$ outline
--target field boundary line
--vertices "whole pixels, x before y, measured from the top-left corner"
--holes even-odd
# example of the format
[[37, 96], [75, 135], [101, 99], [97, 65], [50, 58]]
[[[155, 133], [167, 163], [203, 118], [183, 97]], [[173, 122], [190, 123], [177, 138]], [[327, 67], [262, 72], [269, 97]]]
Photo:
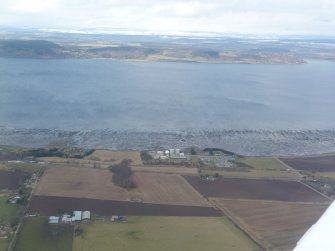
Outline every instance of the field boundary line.
[[304, 185], [314, 191], [326, 198], [331, 202], [332, 201], [331, 198], [324, 194], [319, 191], [308, 184], [305, 183], [301, 181], [298, 182]]
[[265, 200], [259, 199], [255, 200], [251, 199], [235, 198], [216, 197], [210, 197], [210, 199], [214, 199], [215, 200], [220, 199], [218, 200], [233, 201], [240, 201], [253, 202], [257, 201], [261, 202], [276, 203], [288, 204], [297, 205], [328, 205], [332, 203], [330, 202], [312, 202], [290, 201], [269, 200]]
[[234, 226], [235, 226], [241, 231], [249, 238], [258, 246], [261, 248], [259, 249], [263, 251], [267, 250], [267, 248], [265, 244], [258, 239], [247, 227], [234, 217], [232, 213], [230, 213], [230, 211], [221, 206], [216, 202], [214, 198], [208, 198], [208, 201], [212, 204], [214, 208], [219, 209], [223, 214], [223, 216], [226, 216], [230, 222], [232, 222]]
[[300, 180], [302, 179], [303, 175], [296, 169], [290, 166], [283, 161], [282, 160], [281, 161], [279, 157], [275, 157], [276, 160], [289, 169], [293, 170], [300, 178]]

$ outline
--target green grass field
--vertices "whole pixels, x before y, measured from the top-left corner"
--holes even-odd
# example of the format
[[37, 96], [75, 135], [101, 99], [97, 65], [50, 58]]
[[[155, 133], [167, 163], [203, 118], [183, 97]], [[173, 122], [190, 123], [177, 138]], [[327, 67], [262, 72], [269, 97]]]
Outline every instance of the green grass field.
[[83, 225], [84, 231], [82, 235], [74, 238], [73, 247], [73, 251], [102, 251], [111, 250], [134, 251], [160, 251], [183, 250], [201, 251], [205, 250], [216, 251], [228, 250], [231, 251], [240, 251], [257, 250], [257, 246], [225, 217], [129, 217], [127, 223], [114, 223], [108, 222]]
[[17, 219], [17, 215], [21, 207], [22, 206], [20, 206], [16, 204], [11, 204], [7, 203], [8, 196], [0, 196], [0, 225], [7, 224], [15, 224]]
[[242, 162], [255, 168], [255, 169], [268, 170], [277, 170], [277, 171], [281, 170], [285, 170], [288, 168], [277, 160], [277, 159], [269, 157], [241, 157], [237, 159], [237, 161]]
[[69, 225], [63, 226], [50, 226], [47, 222], [47, 218], [43, 217], [33, 217], [25, 219], [19, 233], [17, 242], [14, 249], [16, 251], [72, 251], [73, 232], [73, 228]]
[[36, 164], [22, 163], [7, 163], [3, 165], [8, 169], [20, 170], [24, 172], [32, 174], [33, 173], [41, 173], [44, 169], [44, 167], [40, 165]]
[[8, 240], [6, 239], [0, 239], [0, 251], [7, 251], [8, 244]]

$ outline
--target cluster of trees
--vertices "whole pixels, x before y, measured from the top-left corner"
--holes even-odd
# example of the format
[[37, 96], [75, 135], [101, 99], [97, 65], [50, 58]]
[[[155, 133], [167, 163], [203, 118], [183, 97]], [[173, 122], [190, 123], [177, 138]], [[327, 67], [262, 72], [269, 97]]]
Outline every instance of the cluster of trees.
[[39, 148], [37, 149], [33, 149], [26, 152], [27, 155], [30, 155], [34, 157], [65, 157], [65, 156], [64, 152], [56, 148], [47, 149], [43, 148]]
[[154, 158], [146, 151], [142, 151], [140, 152], [141, 158], [143, 162], [152, 160]]
[[209, 152], [212, 156], [214, 153], [215, 152], [222, 152], [223, 154], [234, 155], [234, 154], [233, 152], [218, 148], [206, 148], [202, 151]]
[[132, 170], [129, 166], [129, 165], [131, 162], [131, 160], [129, 159], [125, 159], [118, 164], [111, 165], [109, 168], [110, 171], [113, 172], [113, 176], [112, 180], [115, 185], [125, 188], [134, 188], [135, 186], [134, 182], [130, 179], [130, 178], [132, 174]]
[[93, 149], [85, 150], [79, 150], [75, 152], [77, 153], [72, 153], [72, 152], [66, 149], [52, 148], [48, 149], [44, 148], [39, 148], [35, 149], [29, 150], [23, 153], [27, 156], [32, 156], [36, 158], [39, 157], [50, 157], [75, 158], [81, 159], [92, 154], [94, 151]]

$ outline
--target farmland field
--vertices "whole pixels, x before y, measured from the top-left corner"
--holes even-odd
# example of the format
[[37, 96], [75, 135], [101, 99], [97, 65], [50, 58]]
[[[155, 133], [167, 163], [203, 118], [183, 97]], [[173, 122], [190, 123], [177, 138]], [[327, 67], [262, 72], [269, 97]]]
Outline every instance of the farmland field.
[[142, 203], [120, 201], [91, 199], [62, 197], [40, 196], [33, 196], [29, 206], [29, 213], [39, 213], [46, 216], [77, 210], [89, 210], [96, 214], [105, 216], [118, 215], [152, 216], [219, 216], [223, 214], [219, 211], [211, 207], [189, 206], [169, 205], [158, 204]]
[[320, 172], [335, 172], [335, 156], [320, 156], [318, 157], [307, 157], [287, 158], [280, 158], [283, 162], [292, 167], [299, 170], [313, 171]]
[[24, 219], [22, 227], [19, 233], [17, 242], [13, 251], [72, 251], [73, 231], [72, 226], [68, 225], [62, 225], [52, 226], [48, 224], [46, 217], [33, 217]]
[[0, 189], [3, 189], [16, 190], [19, 186], [21, 178], [21, 174], [17, 172], [12, 171], [0, 170]]
[[0, 196], [0, 225], [13, 224], [15, 224], [16, 223], [17, 215], [18, 214], [21, 207], [20, 206], [16, 204], [13, 204], [7, 203], [8, 196]]
[[231, 223], [224, 217], [213, 217], [211, 218], [203, 217], [129, 217], [128, 222], [119, 224], [117, 223], [101, 223], [84, 225], [84, 231], [83, 235], [74, 238], [73, 247], [73, 251], [100, 251], [111, 250], [134, 251], [160, 251], [183, 250], [201, 251], [205, 250], [218, 251], [226, 250], [233, 251], [248, 251], [257, 250], [258, 247]]
[[85, 158], [85, 159], [98, 160], [104, 162], [111, 162], [118, 163], [122, 161], [124, 159], [128, 159], [132, 160], [131, 166], [132, 165], [141, 165], [143, 164], [141, 159], [140, 152], [136, 151], [121, 151], [101, 150], [95, 150], [92, 154], [86, 157]]
[[288, 168], [277, 160], [277, 159], [269, 157], [243, 157], [238, 159], [239, 162], [242, 162], [255, 168], [255, 169], [270, 170], [279, 170], [284, 171]]
[[25, 173], [31, 173], [29, 174], [36, 173], [42, 173], [44, 170], [44, 166], [36, 164], [26, 163], [7, 163], [3, 166], [7, 169], [15, 170], [24, 172]]
[[136, 188], [129, 190], [119, 187], [113, 184], [112, 179], [113, 174], [109, 170], [88, 168], [48, 168], [45, 172], [34, 193], [35, 195], [68, 197], [87, 198], [106, 200], [131, 201], [136, 201], [159, 204], [191, 205], [192, 206], [206, 206], [207, 204], [204, 198], [180, 176], [171, 174], [145, 173], [134, 172], [132, 178], [137, 186]]
[[131, 165], [140, 166], [142, 165], [142, 161], [139, 152], [133, 151], [122, 151], [100, 150], [95, 150], [92, 154], [82, 159], [76, 158], [51, 157], [41, 157], [37, 160], [53, 163], [64, 164], [70, 164], [82, 167], [92, 167], [96, 166], [97, 167], [106, 168], [112, 164], [116, 164], [120, 162], [124, 159], [131, 159], [132, 161]]
[[8, 240], [6, 239], [0, 239], [0, 251], [7, 251], [8, 244]]
[[274, 179], [293, 180], [299, 180], [300, 176], [295, 172], [280, 170], [270, 170], [254, 169], [240, 170], [236, 169], [232, 170], [204, 170], [204, 169], [200, 172], [203, 174], [215, 175], [217, 173], [223, 177], [230, 178], [243, 178], [264, 179]]
[[132, 179], [136, 185], [137, 189], [140, 194], [141, 200], [147, 203], [167, 204], [176, 205], [206, 206], [209, 206], [207, 202], [200, 193], [193, 188], [185, 179], [178, 175], [164, 174], [144, 173], [140, 173], [136, 172], [138, 173], [134, 173]]
[[128, 191], [113, 184], [112, 181], [112, 173], [108, 170], [84, 168], [51, 168], [46, 170], [35, 191], [34, 195], [58, 196], [88, 198], [118, 200], [128, 200], [129, 196]]
[[132, 170], [138, 172], [136, 171], [145, 172], [161, 173], [176, 174], [196, 174], [198, 173], [198, 169], [196, 168], [187, 167], [179, 166], [181, 167], [171, 166], [164, 166], [158, 165], [156, 166], [132, 166]]
[[329, 200], [320, 194], [299, 182], [294, 181], [274, 180], [245, 179], [229, 178], [220, 178], [214, 181], [208, 181], [196, 176], [185, 176], [185, 179], [196, 189], [203, 195], [207, 197], [212, 197], [235, 198], [244, 199], [267, 200], [292, 201], [313, 202], [326, 202]]
[[285, 251], [292, 250], [295, 246], [297, 242], [310, 227], [315, 223], [329, 205], [321, 204], [309, 204], [281, 202], [256, 201], [244, 200], [219, 199], [215, 197], [214, 201], [222, 208], [224, 212], [230, 215], [239, 225], [243, 226], [246, 230], [269, 250]]

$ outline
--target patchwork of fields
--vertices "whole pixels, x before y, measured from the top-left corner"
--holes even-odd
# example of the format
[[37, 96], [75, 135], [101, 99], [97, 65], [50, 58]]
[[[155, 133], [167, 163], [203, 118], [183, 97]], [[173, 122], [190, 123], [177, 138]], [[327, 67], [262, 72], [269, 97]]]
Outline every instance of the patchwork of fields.
[[127, 201], [132, 201], [148, 203], [196, 206], [209, 206], [205, 199], [181, 176], [173, 174], [146, 173], [134, 172], [132, 179], [136, 185], [135, 189], [128, 190], [117, 186], [113, 184], [112, 179], [113, 174], [108, 170], [88, 168], [51, 168], [46, 170], [34, 193], [37, 196], [55, 196], [62, 197], [85, 198], [104, 200]]
[[[251, 251], [260, 250], [285, 251], [292, 250], [300, 238], [322, 214], [330, 203], [329, 199], [299, 181], [301, 177], [299, 173], [289, 168], [275, 158], [242, 158], [238, 160], [250, 166], [250, 174], [238, 178], [234, 177], [235, 173], [223, 175], [230, 170], [205, 170], [213, 175], [218, 171], [222, 176], [215, 180], [200, 178], [197, 174], [198, 169], [178, 166], [143, 166], [136, 158], [141, 157], [137, 152], [115, 152], [104, 150], [98, 150], [81, 161], [101, 162], [105, 165], [119, 161], [126, 156], [131, 157], [135, 163], [131, 178], [135, 185], [133, 189], [125, 189], [112, 184], [113, 173], [104, 168], [90, 168], [67, 164], [51, 165], [45, 171], [33, 193], [28, 206], [28, 213], [33, 214], [37, 213], [43, 216], [57, 215], [75, 210], [89, 210], [94, 215], [105, 216], [103, 222], [94, 221], [88, 224], [78, 223], [83, 233], [74, 236], [73, 226], [69, 225], [52, 226], [47, 224], [46, 217], [34, 217], [25, 219], [17, 240], [15, 251], [45, 251], [65, 251], [108, 250], [112, 249], [128, 251], [175, 250], [204, 250], [210, 247], [210, 251], [221, 250]], [[127, 215], [127, 223], [113, 223], [108, 220], [111, 215]], [[331, 167], [332, 161], [328, 156], [316, 171], [323, 172]], [[290, 163], [293, 168], [300, 165], [305, 167], [306, 162], [295, 159]], [[6, 175], [11, 175], [16, 172], [0, 171]], [[8, 181], [0, 176], [0, 185]], [[312, 167], [316, 164], [309, 162]], [[287, 160], [280, 159], [287, 164]]]

